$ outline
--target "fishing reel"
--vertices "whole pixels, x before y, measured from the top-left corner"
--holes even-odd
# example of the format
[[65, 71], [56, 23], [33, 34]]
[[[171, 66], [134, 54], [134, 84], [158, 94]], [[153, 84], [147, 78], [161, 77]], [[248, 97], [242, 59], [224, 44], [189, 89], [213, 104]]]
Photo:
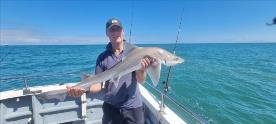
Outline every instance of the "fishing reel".
[[169, 83], [168, 81], [164, 81], [162, 82], [163, 86], [163, 89], [164, 93], [168, 93], [169, 90], [171, 90], [171, 86], [170, 88]]

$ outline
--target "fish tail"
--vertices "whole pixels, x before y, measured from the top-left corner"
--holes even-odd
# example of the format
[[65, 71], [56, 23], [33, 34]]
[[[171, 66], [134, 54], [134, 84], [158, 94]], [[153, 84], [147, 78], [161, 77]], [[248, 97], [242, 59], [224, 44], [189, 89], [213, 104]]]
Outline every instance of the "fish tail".
[[67, 95], [67, 90], [65, 89], [61, 89], [63, 90], [57, 90], [45, 92], [37, 95], [38, 99], [39, 99], [45, 102], [46, 101], [53, 99], [59, 100], [60, 101], [64, 101]]

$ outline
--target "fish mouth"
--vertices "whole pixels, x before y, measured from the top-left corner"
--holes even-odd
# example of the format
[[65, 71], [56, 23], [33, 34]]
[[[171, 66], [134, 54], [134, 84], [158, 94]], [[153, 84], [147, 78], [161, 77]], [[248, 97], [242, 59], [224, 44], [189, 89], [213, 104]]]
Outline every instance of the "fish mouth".
[[179, 57], [177, 57], [173, 59], [174, 62], [178, 64], [185, 62], [184, 61], [184, 59]]
[[178, 56], [178, 60], [179, 64], [184, 62], [184, 59], [179, 57]]

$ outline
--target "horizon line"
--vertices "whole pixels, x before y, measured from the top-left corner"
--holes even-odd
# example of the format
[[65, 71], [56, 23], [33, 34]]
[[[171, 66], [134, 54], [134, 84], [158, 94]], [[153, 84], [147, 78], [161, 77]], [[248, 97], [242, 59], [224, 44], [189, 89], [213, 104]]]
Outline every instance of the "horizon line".
[[[276, 42], [197, 42], [191, 43], [193, 42], [189, 42], [183, 43], [185, 42], [179, 42], [181, 43], [176, 43], [178, 44], [276, 44]], [[3, 46], [55, 46], [53, 45], [60, 46], [58, 45], [63, 46], [70, 46], [87, 45], [105, 45], [108, 43], [100, 43], [98, 44], [0, 44], [1, 48]], [[163, 45], [170, 44], [175, 44], [175, 43], [134, 43], [133, 44], [143, 45], [154, 44], [152, 45], [156, 44], [161, 45], [165, 44]]]

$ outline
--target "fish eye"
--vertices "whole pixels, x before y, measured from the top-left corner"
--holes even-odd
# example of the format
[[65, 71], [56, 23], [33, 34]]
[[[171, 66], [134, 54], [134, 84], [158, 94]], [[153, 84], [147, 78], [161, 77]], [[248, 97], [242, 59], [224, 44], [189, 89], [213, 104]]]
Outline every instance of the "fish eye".
[[176, 61], [179, 61], [179, 58], [175, 58], [172, 60]]

